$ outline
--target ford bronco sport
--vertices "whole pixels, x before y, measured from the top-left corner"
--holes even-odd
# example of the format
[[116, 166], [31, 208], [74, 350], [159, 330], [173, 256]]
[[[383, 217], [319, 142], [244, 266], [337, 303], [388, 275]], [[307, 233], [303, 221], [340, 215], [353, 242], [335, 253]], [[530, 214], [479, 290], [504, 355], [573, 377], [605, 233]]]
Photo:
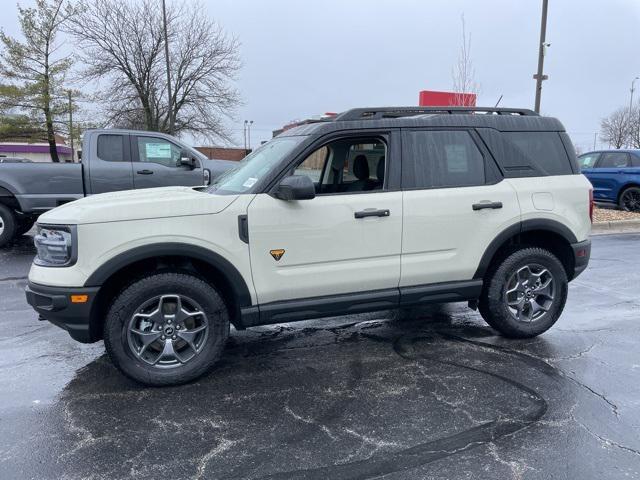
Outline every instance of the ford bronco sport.
[[208, 187], [172, 187], [95, 195], [54, 209], [40, 216], [35, 242], [38, 252], [29, 275], [26, 297], [41, 317], [67, 330], [79, 342], [103, 340], [113, 363], [127, 376], [151, 386], [187, 382], [207, 372], [221, 355], [230, 330], [312, 318], [432, 303], [468, 301], [494, 329], [508, 337], [530, 337], [543, 333], [558, 320], [567, 299], [567, 284], [585, 269], [589, 260], [592, 199], [589, 181], [580, 174], [572, 144], [561, 123], [526, 110], [502, 109], [397, 107], [352, 109], [332, 119], [289, 129], [258, 149]]

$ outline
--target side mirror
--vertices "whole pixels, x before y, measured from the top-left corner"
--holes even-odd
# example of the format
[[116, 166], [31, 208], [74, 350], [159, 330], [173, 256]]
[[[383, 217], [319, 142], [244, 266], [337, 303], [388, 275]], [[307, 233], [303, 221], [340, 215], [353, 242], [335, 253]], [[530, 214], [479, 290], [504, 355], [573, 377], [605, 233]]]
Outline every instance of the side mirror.
[[187, 150], [182, 150], [180, 153], [180, 157], [178, 161], [178, 165], [181, 166], [186, 166], [190, 168], [195, 168], [195, 160], [192, 156], [190, 152]]
[[314, 184], [308, 176], [302, 175], [294, 175], [283, 178], [273, 192], [274, 197], [279, 199], [288, 201], [293, 200], [307, 200], [315, 198], [316, 193]]

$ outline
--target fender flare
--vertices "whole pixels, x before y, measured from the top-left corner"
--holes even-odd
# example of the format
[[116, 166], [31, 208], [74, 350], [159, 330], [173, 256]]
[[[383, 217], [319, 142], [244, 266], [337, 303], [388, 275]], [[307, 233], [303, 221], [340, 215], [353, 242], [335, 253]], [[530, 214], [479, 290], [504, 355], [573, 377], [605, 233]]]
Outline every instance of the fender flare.
[[182, 256], [202, 261], [221, 273], [227, 280], [233, 291], [239, 307], [251, 306], [251, 296], [245, 280], [236, 268], [230, 262], [220, 255], [208, 249], [198, 246], [180, 243], [158, 243], [134, 248], [115, 256], [95, 270], [85, 282], [84, 287], [98, 287], [103, 285], [110, 277], [123, 268], [142, 260], [163, 256]]
[[568, 227], [557, 221], [548, 219], [529, 219], [513, 224], [505, 229], [489, 244], [482, 257], [478, 267], [473, 277], [475, 279], [483, 279], [492, 259], [501, 246], [512, 237], [518, 234], [535, 230], [552, 232], [561, 236], [570, 244], [578, 243], [578, 241], [574, 233]]

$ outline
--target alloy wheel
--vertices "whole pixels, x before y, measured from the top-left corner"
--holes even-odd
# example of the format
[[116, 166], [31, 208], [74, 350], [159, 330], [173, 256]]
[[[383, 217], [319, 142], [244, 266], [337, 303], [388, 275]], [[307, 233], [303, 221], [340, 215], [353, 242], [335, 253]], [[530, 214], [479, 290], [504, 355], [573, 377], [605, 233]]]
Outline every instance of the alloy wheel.
[[157, 368], [175, 368], [187, 363], [200, 354], [207, 340], [209, 323], [205, 313], [198, 303], [192, 299], [183, 295], [175, 294], [168, 294], [155, 297], [145, 302], [135, 310], [127, 326], [127, 341], [129, 348], [134, 355], [146, 363]]
[[623, 193], [622, 200], [622, 204], [625, 210], [635, 212], [640, 210], [640, 190], [634, 189], [629, 189]]
[[556, 294], [554, 277], [548, 269], [540, 265], [530, 264], [519, 268], [508, 280], [505, 290], [505, 301], [512, 317], [519, 321], [531, 323], [538, 320], [550, 310]]

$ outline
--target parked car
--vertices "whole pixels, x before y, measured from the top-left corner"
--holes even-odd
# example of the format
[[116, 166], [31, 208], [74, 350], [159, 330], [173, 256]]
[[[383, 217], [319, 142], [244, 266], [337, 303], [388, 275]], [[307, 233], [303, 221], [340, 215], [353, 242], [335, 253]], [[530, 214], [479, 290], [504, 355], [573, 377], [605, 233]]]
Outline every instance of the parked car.
[[204, 155], [173, 137], [159, 133], [128, 130], [89, 130], [83, 135], [82, 163], [8, 163], [0, 168], [0, 248], [13, 238], [29, 231], [40, 214], [58, 206], [86, 196], [107, 192], [175, 185], [180, 186], [198, 186], [207, 185], [211, 178], [237, 165], [237, 162], [207, 159]]
[[640, 211], [640, 150], [604, 150], [586, 153], [578, 157], [581, 170], [593, 185], [594, 202], [608, 205], [614, 205], [624, 210], [631, 211]]
[[32, 161], [28, 159], [19, 157], [6, 157], [0, 156], [0, 163], [32, 163]]
[[38, 253], [29, 275], [26, 299], [42, 317], [65, 329], [79, 342], [103, 341], [113, 362], [125, 375], [148, 385], [176, 384], [195, 379], [210, 369], [221, 355], [232, 323], [238, 329], [319, 317], [433, 303], [468, 301], [491, 326], [507, 337], [530, 337], [543, 333], [557, 321], [567, 300], [567, 284], [586, 268], [590, 255], [591, 185], [579, 171], [573, 147], [560, 121], [525, 110], [454, 108], [399, 107], [349, 110], [333, 119], [289, 129], [255, 151], [207, 188], [177, 187], [92, 196], [55, 209], [40, 217], [35, 241]]

